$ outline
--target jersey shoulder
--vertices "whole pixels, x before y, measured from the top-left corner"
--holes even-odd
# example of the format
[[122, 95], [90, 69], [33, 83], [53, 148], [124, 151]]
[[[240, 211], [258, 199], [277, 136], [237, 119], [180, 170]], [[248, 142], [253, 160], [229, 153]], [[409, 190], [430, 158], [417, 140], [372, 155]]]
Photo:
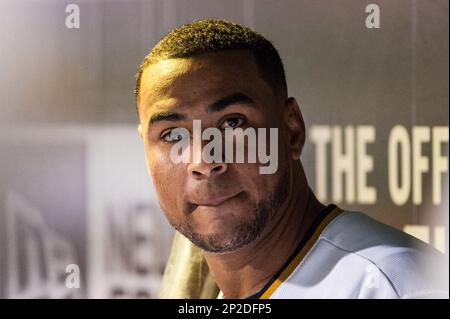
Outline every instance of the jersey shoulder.
[[344, 253], [350, 258], [366, 264], [365, 271], [376, 269], [399, 298], [448, 297], [448, 264], [443, 254], [427, 244], [399, 230], [377, 221], [362, 213], [346, 211], [337, 216], [320, 235], [318, 241], [324, 246], [330, 246]]

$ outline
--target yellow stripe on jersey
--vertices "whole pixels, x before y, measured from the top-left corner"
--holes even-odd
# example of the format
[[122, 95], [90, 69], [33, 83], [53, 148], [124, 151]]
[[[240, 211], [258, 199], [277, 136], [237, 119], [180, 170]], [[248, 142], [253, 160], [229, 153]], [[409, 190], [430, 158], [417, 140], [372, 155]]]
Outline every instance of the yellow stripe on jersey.
[[327, 225], [337, 216], [343, 211], [337, 207], [325, 217], [316, 229], [303, 248], [299, 252], [286, 268], [274, 282], [267, 289], [261, 296], [260, 299], [268, 299], [275, 291], [290, 275], [297, 267], [312, 247], [317, 240], [320, 235]]

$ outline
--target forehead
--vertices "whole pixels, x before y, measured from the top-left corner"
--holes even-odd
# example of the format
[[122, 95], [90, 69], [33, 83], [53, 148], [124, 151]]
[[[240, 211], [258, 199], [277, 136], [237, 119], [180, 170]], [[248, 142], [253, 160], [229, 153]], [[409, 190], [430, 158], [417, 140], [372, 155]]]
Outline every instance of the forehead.
[[145, 69], [142, 75], [140, 93], [140, 109], [148, 109], [159, 105], [170, 104], [197, 105], [226, 95], [238, 92], [246, 94], [255, 99], [268, 99], [267, 95], [271, 95], [272, 91], [270, 87], [262, 78], [252, 53], [245, 50], [231, 50], [204, 54], [188, 58], [170, 59], [163, 60], [149, 66]]

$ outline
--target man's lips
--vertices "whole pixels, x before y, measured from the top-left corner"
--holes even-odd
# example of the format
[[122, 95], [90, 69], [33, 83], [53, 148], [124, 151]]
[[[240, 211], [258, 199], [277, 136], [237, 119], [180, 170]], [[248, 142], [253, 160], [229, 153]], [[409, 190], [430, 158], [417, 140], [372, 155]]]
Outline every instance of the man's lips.
[[198, 200], [198, 201], [191, 203], [197, 206], [205, 206], [216, 207], [221, 205], [227, 201], [233, 198], [239, 196], [240, 192], [232, 194], [219, 196]]

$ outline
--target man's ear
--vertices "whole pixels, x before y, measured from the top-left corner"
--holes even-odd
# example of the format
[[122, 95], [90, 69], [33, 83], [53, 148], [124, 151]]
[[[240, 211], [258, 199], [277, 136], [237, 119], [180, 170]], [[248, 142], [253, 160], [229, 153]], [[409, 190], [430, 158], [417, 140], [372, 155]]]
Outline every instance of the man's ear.
[[138, 132], [140, 137], [143, 138], [143, 133], [142, 126], [140, 123], [137, 128]]
[[287, 130], [289, 149], [291, 156], [292, 160], [298, 160], [301, 154], [305, 143], [306, 135], [305, 126], [303, 118], [298, 104], [295, 98], [291, 97], [286, 100], [286, 106], [284, 114], [284, 123]]

